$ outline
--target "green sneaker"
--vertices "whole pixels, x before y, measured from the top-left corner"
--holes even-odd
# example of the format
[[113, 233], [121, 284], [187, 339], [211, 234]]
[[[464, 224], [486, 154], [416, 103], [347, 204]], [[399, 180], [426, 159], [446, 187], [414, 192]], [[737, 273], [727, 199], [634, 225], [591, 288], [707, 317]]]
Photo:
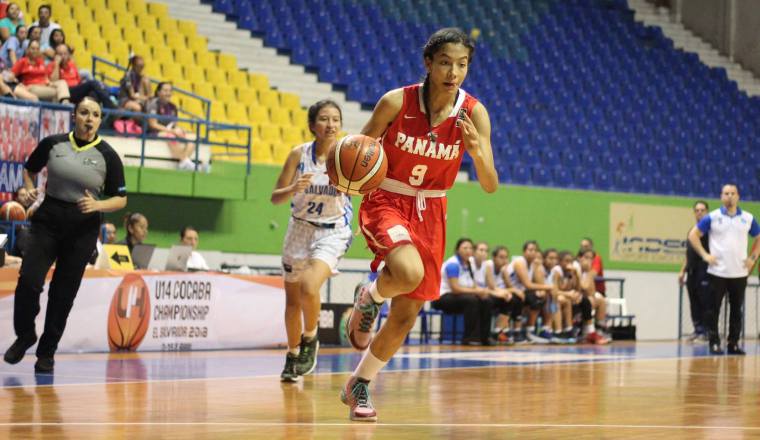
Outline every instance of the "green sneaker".
[[288, 352], [286, 356], [286, 360], [284, 368], [281, 374], [281, 382], [296, 383], [299, 375], [297, 369], [298, 355], [293, 354]]
[[304, 376], [313, 372], [317, 364], [317, 356], [319, 348], [319, 342], [316, 336], [309, 341], [308, 342], [302, 334], [300, 346], [300, 351], [298, 356], [296, 370], [299, 375]]
[[351, 377], [341, 391], [340, 399], [343, 403], [350, 407], [349, 416], [351, 421], [377, 422], [377, 414], [370, 397], [369, 390], [369, 381], [355, 377]]
[[358, 286], [355, 291], [355, 301], [353, 309], [346, 327], [348, 339], [350, 343], [356, 350], [363, 351], [370, 345], [373, 336], [372, 329], [376, 318], [381, 308], [382, 304], [375, 303], [370, 294], [369, 288], [370, 284], [366, 283]]

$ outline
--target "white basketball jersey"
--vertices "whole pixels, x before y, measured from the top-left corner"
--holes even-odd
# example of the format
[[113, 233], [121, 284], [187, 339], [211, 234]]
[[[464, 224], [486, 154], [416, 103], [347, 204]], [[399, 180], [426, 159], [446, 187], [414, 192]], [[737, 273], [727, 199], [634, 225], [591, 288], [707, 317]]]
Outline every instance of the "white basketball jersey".
[[514, 266], [515, 266], [515, 262], [519, 260], [524, 262], [528, 270], [528, 278], [532, 280], [533, 278], [533, 268], [532, 264], [527, 263], [527, 260], [522, 256], [518, 256], [507, 265], [507, 270], [510, 281], [514, 287], [520, 290], [526, 290], [525, 286], [522, 283], [516, 273]]
[[315, 142], [303, 144], [296, 148], [301, 148], [301, 157], [296, 174], [296, 179], [307, 173], [313, 174], [310, 185], [304, 191], [294, 194], [291, 201], [291, 211], [294, 218], [320, 224], [329, 224], [350, 225], [353, 217], [353, 210], [350, 197], [338, 191], [329, 181], [325, 163], [317, 163], [315, 153]]

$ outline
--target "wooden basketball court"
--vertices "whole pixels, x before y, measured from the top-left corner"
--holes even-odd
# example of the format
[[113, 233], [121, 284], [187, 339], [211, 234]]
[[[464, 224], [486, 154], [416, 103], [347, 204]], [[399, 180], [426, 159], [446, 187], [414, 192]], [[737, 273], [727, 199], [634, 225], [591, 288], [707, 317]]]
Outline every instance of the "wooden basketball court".
[[20, 365], [0, 367], [4, 384], [0, 393], [0, 437], [13, 439], [42, 438], [159, 438], [166, 439], [235, 438], [300, 439], [544, 438], [553, 439], [760, 438], [760, 364], [754, 340], [746, 357], [707, 357], [705, 346], [664, 343], [615, 344], [607, 347], [574, 346], [570, 347], [529, 346], [486, 349], [470, 349], [456, 346], [406, 347], [372, 386], [373, 398], [379, 414], [378, 424], [349, 422], [347, 408], [339, 402], [338, 392], [360, 357], [347, 349], [322, 349], [316, 373], [291, 386], [279, 383], [283, 352], [272, 350], [220, 352], [58, 355], [55, 376], [32, 374], [34, 357], [28, 356]]

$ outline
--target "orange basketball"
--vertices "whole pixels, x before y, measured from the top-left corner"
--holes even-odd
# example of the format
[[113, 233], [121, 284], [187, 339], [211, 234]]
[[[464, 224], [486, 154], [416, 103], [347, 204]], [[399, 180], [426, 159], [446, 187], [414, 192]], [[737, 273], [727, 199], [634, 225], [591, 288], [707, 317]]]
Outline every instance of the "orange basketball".
[[354, 195], [366, 194], [378, 188], [385, 177], [387, 170], [387, 160], [381, 143], [377, 140], [364, 135], [350, 135], [340, 139], [329, 151], [327, 161], [327, 172], [331, 183], [341, 192]]
[[9, 201], [0, 206], [0, 220], [5, 221], [25, 221], [27, 216], [25, 208], [19, 203], [14, 201]]
[[139, 274], [127, 274], [114, 293], [109, 309], [108, 324], [108, 341], [111, 351], [117, 351], [122, 350], [135, 351], [147, 333], [150, 320], [150, 295], [147, 284]]

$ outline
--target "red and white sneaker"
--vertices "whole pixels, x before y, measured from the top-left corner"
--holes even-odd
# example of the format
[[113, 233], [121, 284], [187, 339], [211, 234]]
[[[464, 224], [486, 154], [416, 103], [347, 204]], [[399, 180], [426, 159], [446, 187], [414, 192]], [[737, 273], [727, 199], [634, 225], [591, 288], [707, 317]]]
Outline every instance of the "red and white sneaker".
[[352, 421], [377, 422], [377, 414], [372, 404], [369, 393], [369, 381], [354, 377], [351, 377], [341, 392], [341, 401], [350, 407], [349, 416]]
[[585, 342], [596, 345], [605, 345], [610, 343], [609, 339], [606, 338], [597, 332], [595, 331], [590, 333], [585, 337]]
[[356, 349], [362, 351], [368, 348], [372, 340], [372, 328], [382, 305], [377, 303], [372, 299], [369, 288], [370, 284], [366, 283], [357, 287], [355, 293], [355, 301], [353, 309], [346, 326], [347, 338], [352, 346]]

